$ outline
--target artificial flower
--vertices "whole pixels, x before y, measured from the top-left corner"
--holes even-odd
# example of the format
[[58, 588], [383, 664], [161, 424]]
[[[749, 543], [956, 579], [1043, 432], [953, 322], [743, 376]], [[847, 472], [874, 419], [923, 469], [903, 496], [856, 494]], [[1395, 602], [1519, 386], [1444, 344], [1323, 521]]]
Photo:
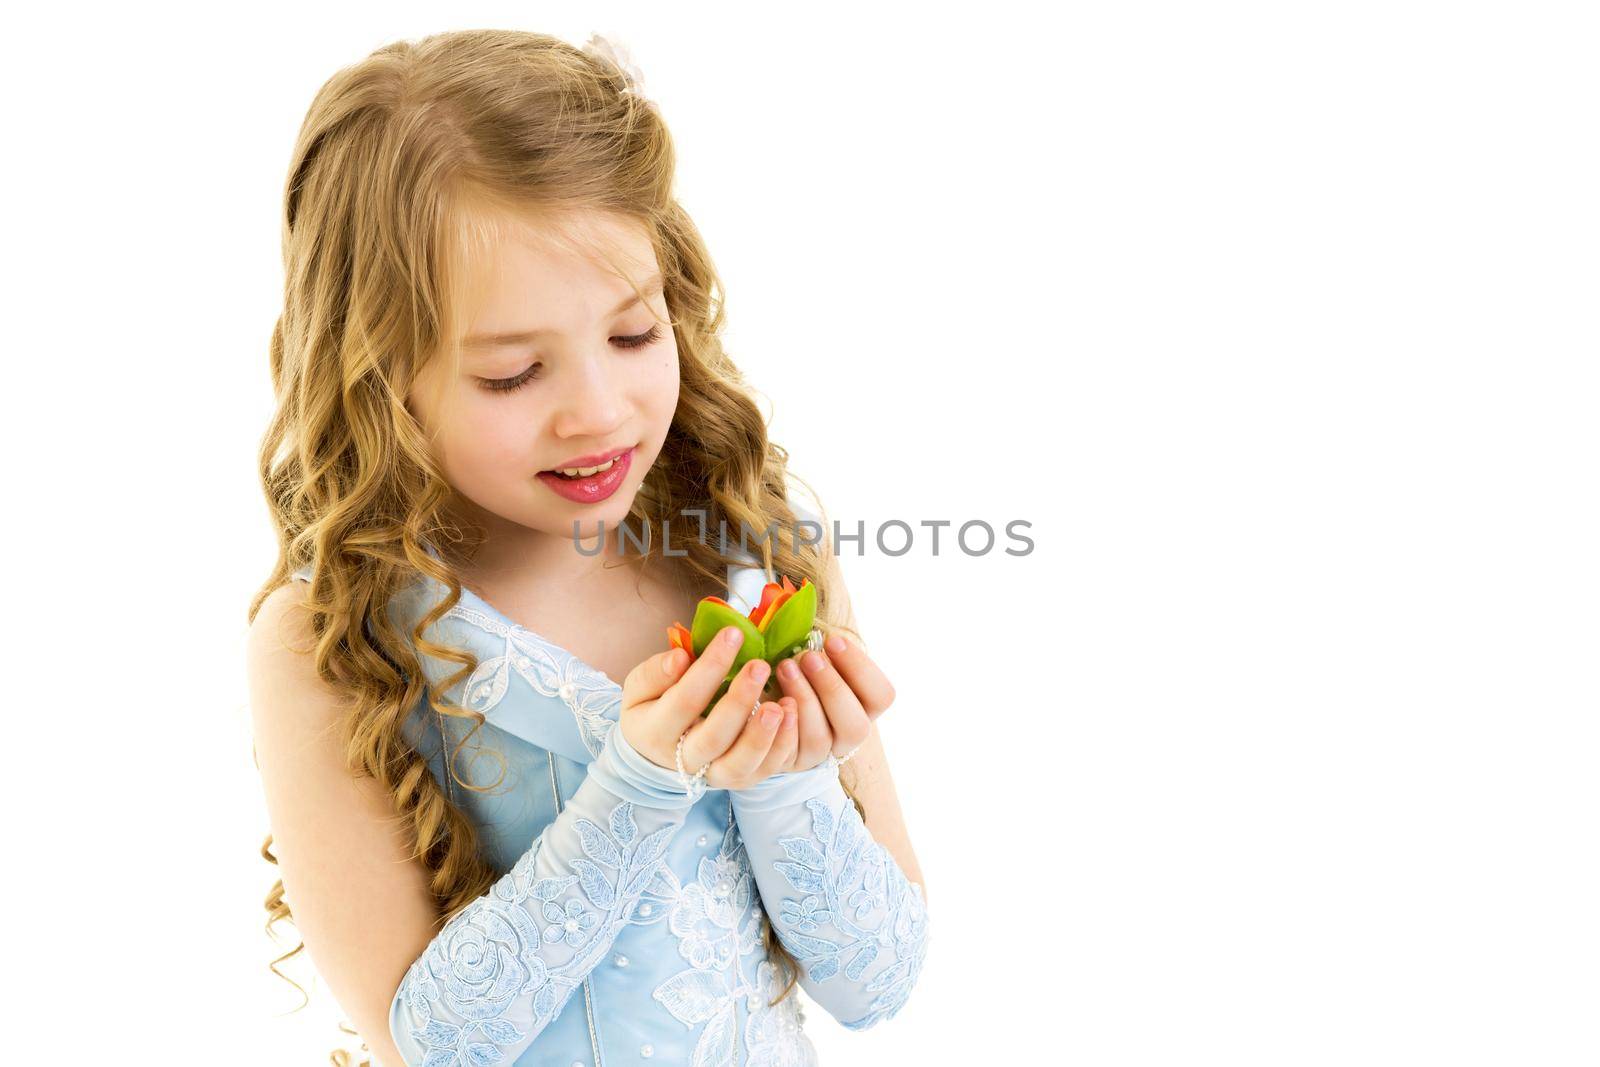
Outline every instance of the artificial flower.
[[752, 659], [763, 659], [775, 668], [781, 660], [806, 648], [814, 624], [816, 608], [816, 587], [805, 578], [797, 588], [785, 575], [780, 582], [766, 582], [755, 607], [747, 614], [740, 613], [720, 597], [707, 595], [698, 602], [691, 627], [675, 621], [667, 631], [670, 647], [684, 649], [694, 661], [717, 634], [729, 625], [739, 627], [745, 640], [712, 700], [712, 704], [723, 695], [740, 669]]

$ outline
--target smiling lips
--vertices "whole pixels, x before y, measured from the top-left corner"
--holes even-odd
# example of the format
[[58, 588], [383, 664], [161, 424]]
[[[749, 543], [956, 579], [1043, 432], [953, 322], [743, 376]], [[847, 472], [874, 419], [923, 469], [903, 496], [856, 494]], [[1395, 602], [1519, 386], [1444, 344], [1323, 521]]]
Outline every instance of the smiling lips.
[[597, 465], [576, 467], [570, 468], [566, 467], [556, 468], [554, 472], [570, 478], [586, 477], [609, 469], [616, 461], [615, 456]]
[[601, 501], [612, 495], [622, 483], [630, 469], [634, 448], [630, 446], [625, 449], [595, 456], [578, 457], [576, 462], [563, 467], [540, 472], [536, 477], [563, 498], [580, 503], [591, 503]]
[[592, 469], [602, 466], [626, 452], [632, 445], [591, 454], [575, 457], [555, 466], [549, 470], [572, 475], [592, 473]]

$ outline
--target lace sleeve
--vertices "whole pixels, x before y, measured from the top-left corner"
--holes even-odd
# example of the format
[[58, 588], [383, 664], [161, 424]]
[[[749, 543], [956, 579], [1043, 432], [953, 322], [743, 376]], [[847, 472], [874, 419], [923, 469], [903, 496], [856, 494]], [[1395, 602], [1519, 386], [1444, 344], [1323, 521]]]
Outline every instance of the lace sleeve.
[[846, 1028], [859, 1031], [894, 1016], [908, 999], [922, 969], [929, 942], [929, 923], [921, 887], [909, 881], [892, 855], [870, 836], [860, 815], [839, 782], [838, 761], [832, 756], [813, 769], [771, 776], [750, 789], [730, 791], [732, 807], [768, 916], [783, 946], [802, 964], [801, 984], [808, 994]]
[[664, 862], [665, 851], [705, 786], [700, 782], [692, 795], [679, 786], [679, 775], [654, 764], [628, 744], [619, 725], [610, 730], [599, 756], [565, 809], [536, 836], [531, 846], [489, 891], [452, 917], [408, 969], [392, 1000], [388, 1028], [407, 1066], [426, 1067], [514, 1062], [537, 1038], [612, 945], [633, 906]]

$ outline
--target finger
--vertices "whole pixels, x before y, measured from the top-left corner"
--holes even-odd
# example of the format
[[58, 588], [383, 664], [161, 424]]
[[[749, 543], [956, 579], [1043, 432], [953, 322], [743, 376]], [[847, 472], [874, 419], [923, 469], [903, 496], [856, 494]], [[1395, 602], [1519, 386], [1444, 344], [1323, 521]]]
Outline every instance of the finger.
[[674, 648], [652, 656], [635, 666], [624, 679], [622, 700], [623, 706], [627, 707], [657, 699], [675, 682], [689, 661], [689, 655], [681, 649]]
[[670, 709], [671, 725], [676, 733], [693, 724], [710, 702], [735, 659], [743, 641], [743, 634], [737, 627], [728, 626], [718, 633], [672, 687], [663, 699]]
[[833, 732], [833, 755], [842, 755], [851, 751], [865, 740], [870, 730], [871, 721], [850, 687], [832, 666], [824, 652], [808, 651], [801, 656], [802, 666], [812, 687], [817, 691]]
[[794, 656], [781, 661], [778, 668], [779, 682], [786, 694], [794, 698], [798, 714], [798, 746], [794, 764], [803, 768], [813, 766], [834, 748], [832, 729], [817, 694], [805, 677]]
[[739, 737], [758, 698], [771, 669], [765, 661], [756, 659], [748, 662], [739, 671], [729, 689], [704, 719], [691, 726], [684, 742], [684, 756], [686, 765], [692, 752], [696, 766], [722, 756]]
[[755, 715], [746, 715], [743, 729], [730, 748], [713, 762], [707, 781], [711, 787], [730, 789], [744, 788], [758, 779], [756, 772], [766, 759], [784, 718], [784, 709], [780, 704], [768, 701], [761, 704]]
[[851, 688], [868, 717], [873, 719], [888, 708], [896, 696], [892, 684], [860, 645], [841, 634], [832, 634], [824, 645], [831, 663]]
[[798, 713], [793, 697], [785, 696], [778, 701], [783, 710], [783, 718], [778, 727], [770, 749], [754, 776], [759, 780], [790, 770], [795, 766], [795, 757], [798, 747]]

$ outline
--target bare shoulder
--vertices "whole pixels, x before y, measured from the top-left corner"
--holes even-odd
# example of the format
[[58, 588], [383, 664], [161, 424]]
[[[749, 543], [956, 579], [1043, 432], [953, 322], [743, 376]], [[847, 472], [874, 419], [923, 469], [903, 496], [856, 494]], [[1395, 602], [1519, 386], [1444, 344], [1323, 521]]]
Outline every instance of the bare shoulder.
[[253, 675], [258, 670], [275, 671], [302, 666], [297, 657], [303, 656], [308, 665], [314, 645], [311, 612], [305, 608], [307, 584], [297, 580], [290, 580], [269, 594], [262, 602], [250, 625], [247, 646], [247, 664]]
[[318, 675], [315, 664], [316, 639], [311, 612], [305, 607], [307, 584], [293, 579], [266, 596], [250, 624], [246, 645], [246, 661], [252, 722], [259, 749], [265, 734], [280, 730], [302, 737], [309, 726], [328, 727], [337, 721], [344, 699]]

